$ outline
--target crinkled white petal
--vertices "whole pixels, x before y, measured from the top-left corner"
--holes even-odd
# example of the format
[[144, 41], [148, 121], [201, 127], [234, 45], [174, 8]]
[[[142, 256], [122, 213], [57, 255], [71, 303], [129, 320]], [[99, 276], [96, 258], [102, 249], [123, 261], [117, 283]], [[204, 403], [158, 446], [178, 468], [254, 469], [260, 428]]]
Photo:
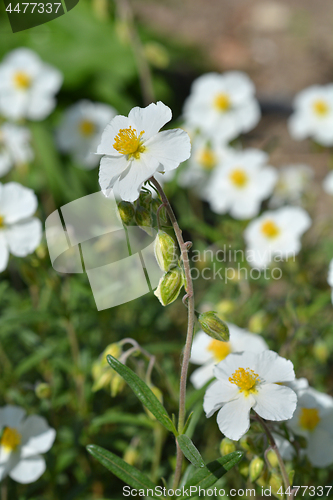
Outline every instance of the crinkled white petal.
[[149, 155], [149, 153], [142, 153], [139, 159], [132, 161], [126, 171], [122, 173], [115, 184], [115, 188], [121, 199], [132, 202], [136, 200], [139, 196], [141, 188], [144, 182], [154, 175], [157, 170], [160, 162], [155, 158]]
[[[97, 149], [98, 154], [114, 156], [118, 157], [123, 155], [116, 150], [113, 146], [115, 142], [115, 138], [119, 133], [120, 129], [125, 129], [131, 127], [135, 129], [133, 122], [129, 120], [129, 118], [122, 115], [116, 115], [106, 127], [102, 134], [101, 141]], [[141, 131], [137, 130], [138, 135]]]
[[157, 134], [164, 125], [171, 120], [172, 116], [171, 109], [160, 101], [156, 103], [152, 103], [145, 108], [135, 107], [131, 110], [128, 117], [136, 126], [138, 132], [144, 131], [144, 136], [145, 140]]
[[217, 422], [220, 430], [227, 438], [234, 440], [238, 440], [249, 430], [250, 422], [249, 413], [254, 403], [254, 399], [251, 395], [247, 397], [240, 395], [239, 398], [225, 404], [217, 414]]
[[191, 382], [196, 389], [200, 389], [202, 387], [210, 380], [214, 377], [214, 372], [213, 374], [214, 367], [214, 363], [212, 362], [205, 365], [204, 365], [197, 369], [191, 374], [190, 379]]
[[278, 383], [292, 381], [295, 379], [295, 374], [292, 362], [281, 357], [275, 352], [270, 350], [266, 350], [257, 354], [257, 366], [260, 371], [259, 375], [265, 383]]
[[125, 154], [118, 157], [107, 156], [103, 156], [101, 159], [99, 174], [99, 183], [103, 193], [107, 196], [109, 191], [114, 185], [117, 180], [122, 173], [126, 171], [130, 163]]
[[6, 237], [9, 249], [12, 254], [18, 257], [24, 257], [33, 252], [37, 248], [40, 243], [42, 235], [42, 228], [41, 221], [36, 218], [31, 218], [16, 223], [6, 229]]
[[180, 163], [188, 159], [191, 153], [191, 146], [190, 139], [187, 133], [180, 129], [175, 129], [173, 130], [163, 131], [150, 138], [144, 145], [147, 149], [147, 153], [145, 151], [142, 156], [148, 154], [157, 159], [159, 163], [163, 166], [163, 170], [167, 171], [172, 170], [178, 167]]
[[258, 352], [268, 349], [268, 345], [265, 341], [260, 335], [251, 333], [233, 324], [228, 323], [229, 330], [230, 336], [230, 341], [232, 352], [239, 352], [243, 351]]
[[224, 404], [233, 399], [237, 397], [239, 390], [237, 386], [225, 380], [217, 380], [210, 385], [207, 389], [204, 398], [203, 408], [208, 418]]
[[296, 408], [297, 402], [297, 397], [295, 392], [291, 389], [287, 387], [275, 384], [265, 384], [259, 385], [257, 392], [254, 396], [255, 400], [255, 405], [253, 406], [253, 410], [264, 419], [276, 421], [288, 420], [291, 419]]
[[18, 483], [25, 484], [31, 483], [35, 481], [45, 472], [46, 466], [44, 458], [39, 455], [36, 455], [19, 461], [19, 463], [9, 472], [9, 476]]
[[34, 214], [37, 208], [37, 198], [34, 191], [15, 182], [9, 182], [3, 186], [0, 196], [0, 213], [4, 218], [6, 224], [13, 224], [22, 219], [28, 218]]

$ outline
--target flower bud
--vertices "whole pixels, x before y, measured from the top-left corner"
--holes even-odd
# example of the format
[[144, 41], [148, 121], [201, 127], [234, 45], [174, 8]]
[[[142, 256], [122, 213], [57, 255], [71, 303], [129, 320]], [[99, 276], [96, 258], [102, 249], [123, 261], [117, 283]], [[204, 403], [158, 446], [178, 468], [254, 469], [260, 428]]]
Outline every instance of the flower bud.
[[278, 467], [278, 459], [276, 454], [274, 450], [272, 449], [268, 451], [266, 455], [267, 460], [272, 467], [274, 468]]
[[158, 199], [153, 199], [151, 205], [152, 212], [155, 214], [157, 214], [158, 209], [159, 211], [159, 220], [164, 223], [166, 224], [168, 221], [167, 215], [165, 207], [163, 207], [160, 209], [159, 209], [162, 204], [162, 201]]
[[182, 271], [179, 267], [175, 267], [166, 273], [162, 277], [159, 282], [158, 286], [154, 293], [155, 296], [160, 300], [161, 304], [165, 306], [171, 303], [176, 300], [178, 296], [183, 285], [183, 276]]
[[113, 396], [117, 394], [121, 389], [123, 385], [123, 379], [116, 373], [112, 370], [107, 362], [106, 356], [111, 355], [118, 359], [122, 352], [121, 348], [118, 343], [114, 343], [107, 346], [106, 348], [97, 360], [93, 363], [92, 368], [92, 375], [94, 380], [94, 384], [91, 391], [95, 392], [103, 388], [107, 388], [111, 387], [111, 391]]
[[148, 234], [152, 234], [152, 230], [153, 222], [151, 214], [149, 210], [141, 206], [136, 207], [135, 216], [135, 220], [138, 226], [145, 230]]
[[152, 199], [152, 195], [151, 192], [143, 191], [141, 191], [139, 198], [139, 204], [143, 207], [149, 210], [150, 208], [151, 203]]
[[134, 207], [130, 202], [125, 201], [121, 201], [118, 205], [118, 210], [122, 221], [125, 225], [129, 225], [132, 221], [134, 217], [135, 212]]
[[267, 321], [266, 314], [264, 311], [258, 311], [250, 318], [249, 325], [249, 329], [251, 332], [259, 334], [263, 332], [265, 325]]
[[272, 473], [269, 480], [268, 484], [270, 487], [273, 495], [278, 497], [279, 499], [278, 493], [279, 489], [281, 491], [282, 486], [283, 488], [283, 483], [282, 478], [279, 474], [273, 473]]
[[229, 329], [225, 322], [220, 319], [214, 311], [210, 311], [205, 313], [200, 314], [198, 319], [203, 331], [213, 338], [220, 341], [229, 341]]
[[49, 384], [45, 383], [40, 383], [35, 386], [35, 392], [36, 396], [40, 399], [46, 399], [51, 397], [51, 388]]
[[249, 467], [248, 462], [244, 461], [243, 461], [239, 463], [238, 468], [238, 469], [240, 473], [243, 477], [247, 478], [249, 473]]
[[154, 251], [157, 262], [161, 270], [168, 272], [172, 267], [176, 267], [178, 258], [177, 257], [176, 248], [175, 243], [172, 237], [165, 232], [160, 230], [157, 235], [154, 244]]
[[236, 451], [236, 447], [233, 441], [227, 438], [223, 438], [220, 444], [220, 452], [222, 456], [224, 456]]
[[260, 476], [262, 473], [264, 466], [264, 462], [262, 458], [258, 457], [254, 457], [250, 463], [249, 468], [249, 475], [251, 482], [255, 482]]
[[124, 454], [123, 459], [127, 464], [134, 466], [136, 462], [139, 457], [139, 454], [136, 448], [129, 446], [127, 450], [126, 450]]

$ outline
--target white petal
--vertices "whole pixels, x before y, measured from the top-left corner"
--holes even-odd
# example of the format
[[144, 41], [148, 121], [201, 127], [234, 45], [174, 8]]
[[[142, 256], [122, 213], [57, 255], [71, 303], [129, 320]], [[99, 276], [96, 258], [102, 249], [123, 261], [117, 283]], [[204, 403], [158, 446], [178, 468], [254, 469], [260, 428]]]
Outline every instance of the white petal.
[[61, 72], [55, 68], [47, 64], [43, 63], [43, 65], [38, 77], [34, 83], [34, 91], [40, 93], [51, 94], [55, 93], [59, 90], [61, 85], [63, 81], [63, 76]]
[[254, 403], [254, 400], [252, 396], [245, 397], [241, 396], [237, 399], [226, 403], [217, 414], [217, 421], [219, 428], [224, 435], [230, 439], [234, 440], [238, 440], [249, 430], [250, 424], [250, 420], [249, 416], [250, 410]]
[[6, 269], [8, 262], [9, 254], [7, 242], [3, 231], [0, 230], [0, 272], [4, 271]]
[[268, 345], [265, 341], [260, 335], [251, 333], [245, 330], [240, 328], [233, 324], [228, 323], [229, 330], [230, 336], [230, 341], [232, 352], [239, 352], [243, 351], [258, 352], [268, 349]]
[[15, 182], [9, 182], [3, 186], [0, 202], [0, 213], [4, 218], [6, 224], [12, 224], [22, 219], [28, 218], [33, 215], [37, 208], [37, 198], [33, 191]]
[[211, 352], [206, 348], [212, 343], [212, 338], [202, 331], [196, 333], [194, 338], [191, 350], [191, 356], [190, 360], [191, 362], [199, 365], [204, 364], [208, 361], [214, 360]]
[[150, 154], [142, 153], [139, 160], [133, 160], [130, 164], [129, 168], [120, 176], [115, 186], [116, 191], [123, 200], [133, 202], [139, 197], [141, 187], [144, 182], [154, 175], [158, 168], [159, 162], [156, 158], [148, 156]]
[[134, 122], [137, 132], [145, 131], [143, 136], [146, 140], [157, 134], [164, 125], [171, 120], [172, 116], [171, 109], [160, 101], [159, 100], [156, 104], [152, 103], [145, 108], [135, 107], [130, 111], [129, 115], [129, 119]]
[[22, 440], [22, 457], [27, 458], [25, 457], [47, 452], [52, 447], [56, 434], [55, 430], [49, 427], [48, 423], [44, 418], [37, 415], [32, 415], [27, 417], [21, 428]]
[[323, 185], [324, 190], [329, 194], [333, 195], [333, 171], [331, 171], [326, 177], [324, 180]]
[[[226, 381], [232, 376], [234, 372], [240, 368], [249, 368], [257, 371], [257, 353], [245, 351], [240, 353], [233, 353], [229, 354], [226, 358], [216, 365], [214, 369], [214, 374], [217, 379]], [[236, 387], [233, 383], [231, 385]]]
[[26, 115], [29, 119], [34, 120], [42, 120], [48, 116], [52, 112], [56, 105], [56, 99], [51, 95], [45, 94], [41, 94], [34, 92], [30, 97], [27, 109]]
[[45, 460], [41, 456], [37, 455], [32, 457], [21, 460], [10, 472], [9, 475], [12, 479], [22, 484], [26, 484], [31, 483], [37, 480], [44, 472], [46, 468]]
[[225, 403], [237, 397], [239, 390], [237, 386], [227, 381], [221, 380], [217, 380], [208, 387], [204, 397], [203, 407], [207, 417], [209, 417], [216, 411]]
[[9, 249], [12, 254], [18, 257], [24, 257], [33, 252], [37, 248], [40, 243], [42, 235], [42, 226], [40, 220], [36, 218], [30, 218], [17, 223], [9, 227], [6, 231], [6, 236]]
[[158, 133], [146, 142], [147, 152], [153, 157], [157, 158], [166, 171], [175, 169], [182, 162], [188, 159], [191, 153], [191, 146], [190, 139], [187, 133], [179, 128]]
[[291, 389], [287, 387], [274, 384], [262, 384], [258, 389], [258, 393], [254, 395], [255, 401], [255, 405], [253, 406], [253, 410], [264, 419], [276, 421], [287, 420], [291, 419], [296, 408], [297, 402], [297, 397], [295, 392]]
[[288, 128], [289, 132], [293, 139], [298, 140], [302, 140], [309, 136], [309, 126], [308, 122], [304, 117], [302, 113], [295, 113], [289, 118], [288, 123]]
[[116, 115], [106, 127], [102, 135], [100, 144], [97, 149], [97, 153], [99, 154], [115, 156], [120, 157], [121, 153], [114, 149], [113, 145], [116, 137], [121, 129], [125, 129], [130, 127], [131, 123], [128, 118], [122, 115]]
[[99, 174], [99, 183], [103, 192], [107, 195], [106, 191], [112, 188], [116, 181], [119, 177], [126, 169], [129, 165], [129, 161], [127, 160], [126, 155], [123, 155], [118, 157], [104, 156], [101, 160]]
[[318, 467], [327, 467], [333, 463], [333, 436], [326, 432], [321, 429], [317, 429], [308, 439], [308, 446], [306, 452], [309, 460], [313, 466]]
[[196, 389], [200, 389], [202, 387], [209, 381], [214, 377], [213, 368], [214, 370], [214, 364], [212, 361], [212, 363], [205, 365], [204, 365], [197, 369], [191, 374], [190, 379], [191, 382]]
[[291, 381], [295, 379], [295, 375], [293, 365], [291, 361], [281, 357], [275, 352], [270, 350], [266, 350], [268, 351], [263, 351], [257, 355], [257, 365], [259, 372], [260, 378], [264, 380], [265, 383], [271, 383], [286, 382]]
[[7, 406], [0, 408], [0, 427], [6, 427], [6, 426], [15, 428], [19, 427], [26, 413], [24, 409], [20, 407], [11, 405], [7, 405]]

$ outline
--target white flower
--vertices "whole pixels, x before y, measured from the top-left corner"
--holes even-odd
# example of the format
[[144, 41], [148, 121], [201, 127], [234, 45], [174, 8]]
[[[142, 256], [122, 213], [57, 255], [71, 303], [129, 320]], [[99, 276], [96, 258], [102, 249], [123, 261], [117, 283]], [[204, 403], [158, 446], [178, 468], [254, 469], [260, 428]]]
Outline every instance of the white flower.
[[291, 136], [297, 140], [301, 140], [307, 137], [311, 137], [319, 143], [325, 146], [329, 146], [333, 145], [333, 83], [325, 86], [321, 86], [315, 85], [301, 91], [296, 97], [294, 103], [294, 113], [289, 119], [288, 125]]
[[214, 374], [217, 380], [208, 387], [204, 399], [204, 410], [208, 419], [218, 410], [217, 419], [218, 426], [223, 434], [230, 439], [238, 440], [249, 430], [250, 424], [249, 415], [251, 408], [261, 417], [268, 420], [279, 421], [290, 419], [295, 411], [297, 400], [297, 396], [293, 390], [280, 384], [284, 382], [292, 381], [295, 376], [292, 362], [281, 357], [273, 351], [266, 350], [259, 353], [244, 352], [230, 354], [214, 368]]
[[26, 118], [34, 120], [41, 120], [48, 116], [54, 108], [56, 103], [54, 96], [60, 88], [63, 79], [61, 74], [58, 70], [42, 61], [39, 56], [29, 49], [25, 48], [19, 48], [9, 53], [0, 65], [0, 112], [6, 117], [17, 120], [22, 118]]
[[324, 190], [329, 194], [333, 195], [333, 171], [331, 171], [326, 177], [324, 180], [323, 185]]
[[77, 162], [79, 167], [90, 169], [96, 167], [100, 161], [100, 157], [95, 154], [101, 139], [102, 133], [107, 125], [116, 115], [116, 110], [108, 105], [100, 103], [94, 103], [87, 100], [82, 100], [71, 106], [65, 111], [63, 119], [57, 131], [57, 139], [60, 150], [66, 153], [71, 153]]
[[249, 219], [255, 216], [259, 213], [261, 202], [270, 195], [277, 180], [277, 173], [274, 168], [266, 165], [268, 159], [268, 155], [262, 151], [255, 149], [247, 149], [243, 151], [236, 151], [228, 156], [224, 162], [216, 169], [211, 177], [206, 189], [206, 198], [209, 202], [212, 210], [217, 213], [223, 213], [230, 212], [231, 216], [237, 219]]
[[30, 132], [27, 128], [8, 123], [4, 123], [0, 128], [0, 176], [7, 174], [12, 167], [22, 165], [31, 161], [35, 157], [29, 143], [31, 137]]
[[332, 260], [329, 267], [328, 278], [328, 284], [331, 286], [332, 290], [332, 304], [333, 302], [333, 258]]
[[37, 247], [41, 241], [42, 229], [40, 220], [31, 216], [35, 213], [37, 206], [37, 199], [33, 191], [15, 182], [11, 182], [4, 185], [0, 183], [0, 272], [4, 270], [7, 266], [9, 255], [10, 252], [15, 256], [24, 257], [33, 252]]
[[313, 466], [318, 467], [325, 467], [333, 463], [333, 398], [310, 387], [299, 394], [297, 408], [291, 420], [287, 424], [290, 429], [297, 435], [305, 437], [307, 441], [306, 455]]
[[190, 379], [195, 388], [198, 389], [205, 385], [214, 375], [214, 366], [227, 357], [230, 353], [239, 352], [246, 350], [252, 352], [260, 352], [269, 348], [266, 343], [259, 335], [250, 333], [245, 330], [240, 328], [235, 325], [228, 323], [230, 338], [229, 342], [225, 342], [213, 339], [202, 331], [197, 332], [193, 341], [190, 361], [196, 365], [204, 365], [193, 372]]
[[273, 195], [269, 202], [269, 208], [278, 208], [286, 203], [299, 205], [300, 204], [303, 193], [309, 185], [314, 175], [313, 169], [307, 165], [299, 164], [292, 165], [288, 165], [281, 168], [278, 172], [278, 181], [275, 187]]
[[110, 189], [114, 187], [122, 199], [126, 201], [135, 201], [138, 197], [142, 184], [157, 172], [167, 172], [176, 168], [182, 162], [189, 158], [191, 146], [189, 137], [185, 131], [177, 129], [158, 132], [172, 117], [171, 110], [160, 101], [156, 104], [152, 103], [145, 108], [136, 107], [131, 110], [128, 117], [118, 115], [108, 124], [102, 135], [101, 142], [96, 152], [103, 155], [100, 166], [99, 181], [103, 192], [107, 196]]
[[269, 211], [264, 213], [258, 218], [250, 222], [244, 233], [247, 246], [246, 257], [248, 261], [253, 267], [262, 268], [267, 267], [272, 260], [279, 261], [298, 254], [301, 248], [301, 235], [311, 226], [311, 220], [307, 212], [299, 207], [293, 207], [287, 206], [274, 211]]
[[205, 74], [200, 77], [193, 83], [190, 96], [187, 99], [184, 106], [184, 116], [189, 127], [197, 128], [202, 132], [211, 137], [215, 137], [226, 142], [236, 137], [242, 132], [247, 132], [254, 128], [259, 121], [261, 115], [258, 103], [254, 96], [255, 94], [255, 88], [252, 82], [245, 73], [234, 71], [222, 74], [212, 73]]
[[45, 453], [52, 447], [56, 433], [54, 429], [50, 428], [44, 418], [36, 415], [31, 415], [25, 418], [26, 413], [24, 409], [16, 406], [8, 405], [0, 409], [0, 481], [8, 475], [14, 480], [23, 484], [31, 483], [37, 480], [44, 472], [46, 468], [45, 460], [40, 454]]

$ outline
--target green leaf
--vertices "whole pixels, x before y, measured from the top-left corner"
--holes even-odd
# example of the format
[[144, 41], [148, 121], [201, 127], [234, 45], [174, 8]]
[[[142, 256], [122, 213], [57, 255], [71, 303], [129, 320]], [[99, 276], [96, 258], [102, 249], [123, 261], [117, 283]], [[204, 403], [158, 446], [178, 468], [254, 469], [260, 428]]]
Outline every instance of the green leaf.
[[183, 434], [177, 437], [177, 440], [178, 444], [184, 455], [195, 467], [201, 467], [199, 468], [205, 467], [205, 464], [199, 452], [189, 437]]
[[107, 355], [107, 360], [111, 367], [125, 380], [142, 403], [156, 418], [165, 428], [177, 436], [177, 431], [166, 410], [148, 386], [131, 370], [111, 355]]
[[[227, 472], [234, 466], [238, 464], [241, 459], [243, 455], [243, 452], [237, 451], [209, 463], [203, 468], [201, 468], [194, 473], [192, 477], [188, 480], [184, 486], [184, 490], [188, 489], [187, 494], [182, 497], [183, 499], [187, 499], [197, 495], [198, 488], [206, 489], [210, 487]], [[190, 494], [190, 487], [192, 487], [193, 493], [194, 494]], [[193, 488], [198, 487], [195, 489]]]
[[[108, 450], [96, 445], [87, 445], [87, 451], [111, 472], [131, 487], [137, 489], [143, 489], [145, 490], [150, 489], [154, 490], [156, 486], [150, 479], [137, 469], [127, 463], [122, 459]], [[159, 497], [153, 496], [154, 499]]]

